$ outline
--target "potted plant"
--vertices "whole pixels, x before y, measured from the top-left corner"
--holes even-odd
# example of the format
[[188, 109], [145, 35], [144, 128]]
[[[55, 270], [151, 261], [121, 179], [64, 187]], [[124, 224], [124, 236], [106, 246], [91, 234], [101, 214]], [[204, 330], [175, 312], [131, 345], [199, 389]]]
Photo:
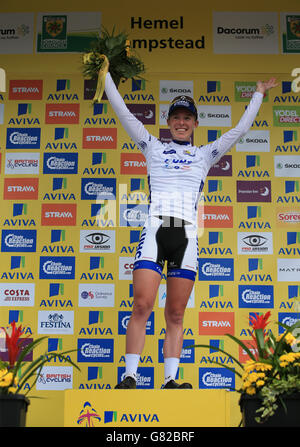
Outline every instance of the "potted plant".
[[141, 75], [145, 70], [144, 64], [137, 55], [133, 51], [130, 45], [127, 34], [123, 32], [115, 35], [115, 29], [110, 33], [103, 27], [101, 37], [94, 41], [90, 48], [82, 55], [83, 71], [84, 77], [93, 80], [97, 80], [97, 87], [93, 102], [100, 102], [104, 91], [105, 77], [108, 69], [117, 87], [121, 81], [125, 81], [132, 78], [142, 79]]
[[[267, 330], [271, 313], [250, 315], [250, 324], [253, 330], [252, 334], [252, 342], [249, 346], [231, 334], [225, 334], [240, 346], [250, 358], [243, 364], [235, 357], [223, 350], [214, 347], [213, 349], [222, 352], [231, 358], [237, 368], [232, 368], [226, 365], [221, 364], [235, 373], [241, 380], [241, 387], [234, 390], [241, 394], [239, 403], [242, 414], [242, 426], [300, 426], [300, 355], [299, 342], [293, 334], [297, 334], [300, 327], [300, 321], [291, 326], [280, 323], [276, 323], [284, 328], [284, 333], [276, 337], [271, 330]], [[209, 348], [210, 346], [200, 344], [193, 346]]]
[[[66, 351], [62, 353], [52, 352], [46, 352], [38, 357], [34, 360], [29, 362], [25, 360], [32, 351], [48, 337], [41, 337], [28, 343], [27, 337], [20, 339], [24, 331], [21, 325], [18, 328], [14, 320], [8, 330], [2, 328], [4, 332], [6, 348], [8, 355], [8, 361], [2, 360], [0, 351], [0, 427], [14, 427], [18, 426], [23, 427], [26, 423], [26, 418], [27, 408], [30, 403], [27, 395], [37, 380], [45, 363], [57, 358], [65, 361], [71, 364], [79, 370], [79, 367], [68, 358], [66, 354], [73, 351]], [[30, 382], [30, 388], [24, 393], [24, 386]]]

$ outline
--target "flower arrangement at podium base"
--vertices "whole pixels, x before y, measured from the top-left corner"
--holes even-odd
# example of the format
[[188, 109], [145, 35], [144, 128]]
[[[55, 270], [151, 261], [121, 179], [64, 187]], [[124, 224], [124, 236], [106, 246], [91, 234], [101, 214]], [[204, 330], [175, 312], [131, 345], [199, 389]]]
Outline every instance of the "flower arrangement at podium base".
[[[219, 364], [234, 372], [241, 380], [241, 388], [233, 390], [241, 394], [239, 404], [242, 415], [242, 425], [246, 427], [275, 426], [300, 427], [300, 353], [299, 343], [295, 335], [300, 334], [300, 320], [290, 327], [280, 323], [276, 323], [284, 328], [284, 333], [276, 337], [268, 327], [270, 315], [269, 311], [263, 315], [250, 315], [250, 324], [253, 330], [251, 344], [247, 345], [232, 335], [225, 334], [241, 347], [250, 358], [243, 364], [233, 356], [222, 349], [214, 348], [219, 351], [229, 356], [238, 368], [234, 368]], [[213, 348], [205, 345], [195, 345], [194, 347]]]
[[[1, 349], [2, 356], [7, 355], [8, 361], [2, 360], [0, 354], [0, 427], [22, 427], [26, 426], [26, 421], [27, 411], [30, 401], [27, 395], [38, 379], [45, 363], [57, 358], [71, 364], [79, 370], [78, 366], [70, 360], [66, 354], [75, 350], [66, 351], [61, 353], [53, 352], [46, 352], [31, 361], [26, 360], [36, 347], [48, 337], [41, 337], [31, 342], [26, 338], [20, 338], [24, 332], [21, 325], [18, 328], [13, 320], [8, 330], [2, 328], [0, 333]], [[25, 393], [24, 388], [29, 386], [29, 388]]]

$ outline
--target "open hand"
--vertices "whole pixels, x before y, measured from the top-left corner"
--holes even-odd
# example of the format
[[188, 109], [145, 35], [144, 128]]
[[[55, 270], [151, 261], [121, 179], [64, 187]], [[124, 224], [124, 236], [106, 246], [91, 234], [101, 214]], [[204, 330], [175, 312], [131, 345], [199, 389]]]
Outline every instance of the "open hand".
[[276, 82], [276, 78], [271, 78], [267, 81], [263, 82], [259, 80], [256, 85], [256, 91], [261, 92], [259, 93], [265, 94], [266, 91], [279, 85], [280, 84]]

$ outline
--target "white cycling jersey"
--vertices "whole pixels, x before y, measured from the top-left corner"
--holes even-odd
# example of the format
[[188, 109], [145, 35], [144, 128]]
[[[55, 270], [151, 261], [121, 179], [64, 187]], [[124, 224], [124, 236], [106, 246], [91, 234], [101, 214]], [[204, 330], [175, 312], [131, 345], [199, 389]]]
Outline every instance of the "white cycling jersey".
[[197, 225], [197, 204], [207, 175], [210, 169], [228, 150], [235, 145], [238, 141], [250, 128], [257, 114], [263, 99], [263, 94], [258, 92], [254, 93], [250, 102], [238, 124], [212, 143], [199, 147], [186, 143], [172, 141], [168, 143], [163, 143], [157, 138], [150, 134], [141, 122], [130, 112], [118, 91], [109, 73], [107, 73], [105, 83], [105, 90], [107, 97], [122, 125], [125, 130], [144, 155], [146, 160], [150, 198], [149, 216], [172, 216], [192, 223]]

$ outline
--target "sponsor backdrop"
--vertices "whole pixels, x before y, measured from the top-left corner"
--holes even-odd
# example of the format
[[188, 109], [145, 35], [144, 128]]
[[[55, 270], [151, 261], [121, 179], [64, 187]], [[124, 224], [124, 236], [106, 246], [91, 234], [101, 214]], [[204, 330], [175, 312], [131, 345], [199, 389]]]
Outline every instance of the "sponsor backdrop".
[[[69, 357], [80, 366], [81, 372], [57, 361], [45, 367], [34, 391], [50, 397], [50, 401], [39, 401], [39, 410], [47, 409], [47, 418], [31, 420], [32, 425], [62, 425], [57, 403], [66, 389], [112, 389], [124, 372], [125, 334], [133, 303], [132, 276], [133, 259], [147, 211], [149, 195], [144, 158], [122, 128], [105, 97], [100, 104], [91, 104], [96, 82], [82, 79], [80, 54], [90, 43], [102, 24], [110, 30], [115, 23], [118, 30], [126, 29], [147, 68], [146, 81], [120, 83], [120, 92], [131, 111], [146, 125], [150, 132], [167, 142], [171, 138], [165, 121], [169, 101], [182, 92], [196, 98], [199, 114], [199, 125], [193, 136], [194, 143], [200, 146], [214, 140], [237, 123], [253, 93], [257, 79], [276, 75], [281, 85], [267, 95], [250, 131], [209, 172], [199, 207], [199, 270], [184, 320], [184, 340], [178, 379], [189, 380], [196, 389], [223, 389], [235, 385], [235, 374], [214, 364], [216, 358], [225, 365], [233, 366], [227, 356], [212, 350], [193, 350], [189, 346], [194, 343], [206, 343], [234, 352], [243, 363], [247, 357], [227, 340], [225, 334], [230, 333], [250, 342], [249, 313], [271, 310], [273, 319], [291, 324], [298, 318], [300, 251], [299, 139], [300, 103], [295, 69], [300, 50], [299, 13], [295, 4], [287, 12], [279, 1], [265, 12], [257, 2], [251, 12], [237, 6], [225, 13], [221, 2], [215, 2], [214, 12], [199, 4], [196, 10], [182, 12], [180, 2], [175, 2], [171, 12], [165, 4], [156, 13], [136, 2], [130, 2], [121, 18], [116, 4], [103, 7], [91, 2], [89, 12], [66, 2], [63, 11], [57, 1], [46, 13], [36, 1], [32, 12], [25, 12], [23, 4], [16, 2], [13, 10], [3, 6], [0, 21], [1, 84], [0, 101], [1, 208], [0, 325], [6, 327], [13, 319], [25, 327], [24, 337], [48, 336], [47, 350], [79, 349]], [[138, 373], [138, 389], [159, 389], [163, 382], [163, 359], [165, 280], [164, 274], [155, 306], [147, 325], [147, 338]], [[187, 168], [183, 159], [174, 169]]]

